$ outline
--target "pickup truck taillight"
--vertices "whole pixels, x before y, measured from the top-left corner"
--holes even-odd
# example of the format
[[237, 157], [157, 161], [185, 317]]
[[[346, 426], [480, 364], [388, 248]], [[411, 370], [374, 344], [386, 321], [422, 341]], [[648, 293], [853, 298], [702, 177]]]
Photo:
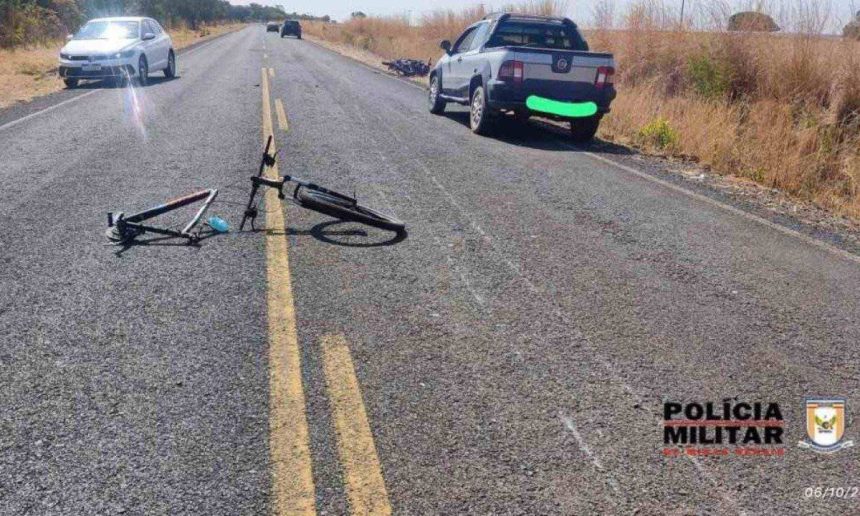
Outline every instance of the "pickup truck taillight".
[[524, 74], [524, 66], [523, 62], [514, 60], [509, 60], [504, 62], [503, 62], [499, 70], [498, 79], [506, 81], [511, 81], [516, 84], [520, 84], [523, 82]]
[[595, 82], [595, 86], [599, 89], [604, 88], [608, 84], [613, 84], [614, 82], [615, 68], [608, 66], [602, 66], [597, 68], [597, 73]]

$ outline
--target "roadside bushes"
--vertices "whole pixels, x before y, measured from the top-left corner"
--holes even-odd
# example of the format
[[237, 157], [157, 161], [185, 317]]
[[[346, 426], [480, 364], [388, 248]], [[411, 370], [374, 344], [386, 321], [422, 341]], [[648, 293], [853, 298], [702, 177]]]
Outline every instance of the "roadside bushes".
[[[693, 159], [719, 173], [740, 176], [860, 218], [860, 42], [845, 38], [823, 37], [813, 30], [783, 35], [727, 31], [726, 26], [715, 23], [700, 31], [678, 30], [677, 19], [660, 13], [658, 4], [641, 0], [623, 18], [623, 28], [612, 26], [598, 27], [585, 33], [595, 49], [613, 52], [616, 57], [618, 98], [600, 128], [602, 137], [635, 145], [643, 150]], [[781, 24], [796, 28], [813, 28], [822, 26], [814, 12], [808, 16], [801, 11], [796, 19], [781, 20]]]
[[706, 53], [702, 53], [689, 57], [687, 67], [687, 74], [694, 90], [701, 96], [708, 99], [721, 99], [727, 96], [729, 89], [729, 80], [730, 72], [723, 63], [719, 62]]
[[183, 25], [196, 31], [200, 25], [226, 21], [239, 21], [275, 19], [284, 19], [288, 15], [279, 7], [264, 6], [254, 3], [247, 5], [232, 5], [226, 0], [0, 0], [0, 47], [12, 48], [17, 46], [35, 44], [58, 39], [75, 30], [86, 19], [103, 16], [128, 15], [151, 16], [167, 26]]
[[645, 144], [649, 144], [655, 146], [660, 149], [666, 149], [674, 146], [678, 143], [679, 137], [677, 132], [672, 128], [667, 120], [663, 118], [657, 118], [645, 126], [639, 131], [638, 136]]
[[[65, 20], [61, 19], [58, 12], [36, 4], [35, 2], [19, 0], [3, 0], [0, 4], [0, 46], [9, 47], [30, 43], [39, 43], [58, 38], [65, 33]], [[62, 8], [63, 14], [67, 16], [69, 21], [75, 20], [79, 13], [76, 9], [68, 8], [68, 2], [57, 2]], [[49, 6], [54, 4], [50, 1]]]

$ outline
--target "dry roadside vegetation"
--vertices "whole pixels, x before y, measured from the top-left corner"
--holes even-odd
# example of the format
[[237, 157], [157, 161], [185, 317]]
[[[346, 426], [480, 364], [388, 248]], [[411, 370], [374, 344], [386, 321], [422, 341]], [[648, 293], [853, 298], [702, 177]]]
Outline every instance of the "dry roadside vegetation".
[[[638, 0], [625, 13], [616, 13], [610, 1], [597, 2], [592, 20], [580, 22], [593, 27], [584, 31], [592, 49], [613, 52], [617, 60], [619, 96], [601, 127], [601, 137], [640, 148], [646, 152], [692, 160], [716, 172], [752, 180], [851, 217], [860, 217], [860, 40], [821, 35], [832, 21], [824, 0], [802, 0], [764, 5], [778, 11], [782, 33], [745, 33], [725, 31], [726, 22], [737, 6], [719, 0], [703, 3], [681, 30], [678, 14], [658, 0]], [[387, 59], [401, 57], [432, 59], [439, 57], [438, 41], [457, 37], [464, 27], [487, 14], [480, 6], [458, 12], [438, 11], [425, 15], [412, 26], [406, 18], [363, 18], [340, 24], [307, 24], [304, 32], [330, 42], [355, 47]], [[565, 2], [537, 1], [511, 6], [504, 9], [544, 14], [566, 13]]]
[[57, 90], [62, 84], [54, 75], [59, 49], [63, 46], [65, 35], [76, 31], [85, 21], [98, 17], [128, 15], [153, 17], [168, 29], [178, 49], [196, 42], [239, 28], [244, 22], [284, 18], [288, 15], [279, 7], [265, 6], [255, 3], [248, 5], [234, 5], [226, 0], [0, 0], [0, 108]]
[[[65, 39], [12, 49], [0, 49], [0, 109], [18, 102], [22, 102], [64, 88], [63, 82], [56, 77], [56, 69], [59, 50], [65, 43]], [[176, 48], [180, 49], [195, 43], [207, 40], [230, 31], [237, 30], [246, 25], [239, 23], [230, 23], [210, 26], [201, 25], [196, 31], [183, 26], [172, 28], [168, 31], [173, 39]]]

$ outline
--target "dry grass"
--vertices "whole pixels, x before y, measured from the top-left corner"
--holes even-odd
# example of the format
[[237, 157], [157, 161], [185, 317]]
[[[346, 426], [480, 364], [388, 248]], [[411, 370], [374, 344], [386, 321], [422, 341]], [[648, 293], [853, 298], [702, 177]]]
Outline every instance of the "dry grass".
[[[56, 77], [57, 55], [64, 42], [58, 41], [49, 45], [8, 50], [0, 48], [0, 109], [18, 102], [24, 102], [41, 95], [62, 89], [65, 85]], [[197, 32], [181, 26], [168, 31], [173, 39], [174, 44], [177, 49], [241, 28], [245, 24], [226, 24], [200, 28]]]
[[[657, 0], [637, 0], [621, 17], [605, 9], [606, 2], [598, 2], [594, 15], [600, 28], [585, 33], [593, 49], [613, 52], [617, 59], [619, 96], [601, 128], [601, 137], [637, 147], [648, 153], [695, 160], [719, 173], [751, 179], [849, 216], [860, 217], [860, 41], [823, 37], [814, 34], [825, 16], [811, 3], [781, 24], [807, 31], [806, 35], [741, 34], [724, 32], [719, 22], [708, 25], [702, 19], [724, 17], [725, 4], [707, 4], [712, 13], [699, 13], [699, 31], [679, 31], [677, 19]], [[440, 54], [439, 40], [456, 38], [464, 27], [485, 15], [483, 7], [458, 11], [436, 11], [425, 15], [415, 27], [402, 18], [369, 18], [336, 25], [308, 24], [305, 31], [318, 38], [385, 59], [403, 57], [435, 60]], [[534, 2], [518, 8], [532, 12], [564, 12], [563, 2]]]
[[[423, 15], [417, 25], [411, 26], [407, 17], [396, 17], [355, 19], [343, 24], [303, 23], [304, 31], [322, 40], [352, 46], [375, 54], [386, 59], [405, 57], [426, 60], [435, 59], [442, 53], [438, 45], [443, 38], [452, 40], [462, 32], [464, 28], [488, 14], [491, 10], [480, 5], [456, 11], [452, 10], [435, 10]], [[517, 11], [532, 14], [553, 15], [567, 11], [567, 2], [563, 0], [531, 0], [500, 7], [499, 10]]]
[[[615, 53], [619, 70], [618, 98], [602, 127], [602, 137], [636, 146], [647, 152], [694, 159], [720, 173], [747, 178], [852, 217], [860, 216], [860, 42], [825, 37], [658, 31], [633, 27], [622, 31], [596, 31], [588, 36], [594, 46]], [[657, 124], [669, 136], [661, 140], [648, 133]]]
[[63, 86], [52, 71], [57, 65], [57, 54], [59, 46], [55, 48], [41, 48], [6, 50], [0, 50], [0, 108], [60, 89]]

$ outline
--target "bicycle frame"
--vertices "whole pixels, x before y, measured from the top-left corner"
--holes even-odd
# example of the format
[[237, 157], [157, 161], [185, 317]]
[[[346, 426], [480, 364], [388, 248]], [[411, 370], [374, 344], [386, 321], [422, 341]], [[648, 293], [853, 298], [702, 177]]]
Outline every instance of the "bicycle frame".
[[[218, 189], [207, 189], [184, 196], [127, 217], [121, 212], [116, 214], [112, 212], [108, 213], [108, 230], [106, 234], [109, 239], [118, 242], [127, 242], [144, 233], [148, 232], [170, 236], [186, 238], [190, 242], [194, 242], [199, 239], [199, 232], [192, 233], [193, 228], [197, 226], [205, 213], [218, 195]], [[179, 231], [172, 229], [143, 224], [147, 220], [189, 205], [201, 200], [205, 202], [183, 229]]]

